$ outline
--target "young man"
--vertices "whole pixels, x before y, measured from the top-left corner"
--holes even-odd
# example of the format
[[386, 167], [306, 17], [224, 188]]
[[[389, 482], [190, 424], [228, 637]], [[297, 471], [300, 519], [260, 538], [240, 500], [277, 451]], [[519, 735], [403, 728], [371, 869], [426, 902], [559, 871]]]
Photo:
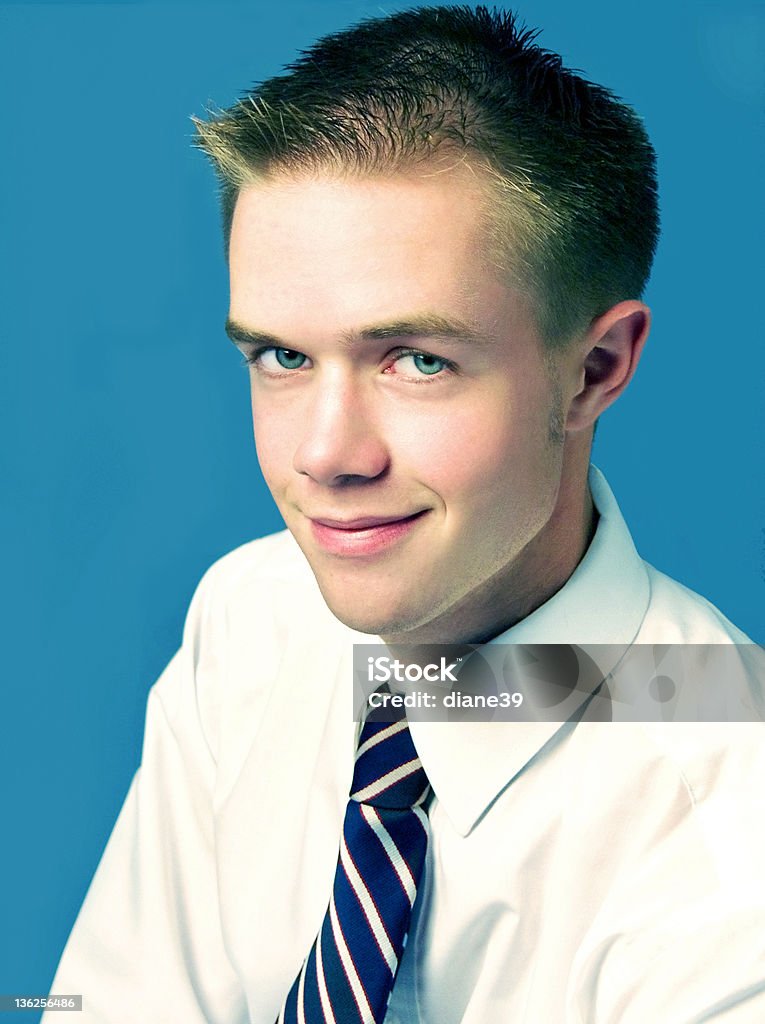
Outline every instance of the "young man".
[[[419, 778], [420, 796], [384, 809], [353, 792], [372, 843], [358, 848], [346, 812], [349, 790], [360, 790], [354, 759], [385, 743], [351, 721], [352, 644], [380, 638], [387, 644], [724, 644], [755, 702], [757, 681], [747, 674], [746, 638], [711, 605], [640, 560], [607, 482], [589, 462], [594, 423], [631, 381], [649, 331], [650, 312], [640, 300], [658, 235], [654, 154], [637, 116], [609, 93], [568, 72], [507, 14], [438, 7], [396, 14], [328, 38], [229, 111], [196, 127], [221, 177], [231, 288], [227, 331], [249, 361], [257, 458], [289, 531], [244, 546], [212, 566], [193, 598], [181, 649], [150, 694], [143, 760], [62, 961], [53, 992], [83, 992], [86, 1020], [271, 1024], [275, 1021], [622, 1024], [765, 1020], [765, 800], [765, 754], [759, 725], [616, 725], [605, 722], [401, 722], [391, 728], [409, 752], [395, 775]], [[409, 901], [395, 922], [388, 914], [404, 892]], [[402, 814], [401, 842], [385, 813]]]

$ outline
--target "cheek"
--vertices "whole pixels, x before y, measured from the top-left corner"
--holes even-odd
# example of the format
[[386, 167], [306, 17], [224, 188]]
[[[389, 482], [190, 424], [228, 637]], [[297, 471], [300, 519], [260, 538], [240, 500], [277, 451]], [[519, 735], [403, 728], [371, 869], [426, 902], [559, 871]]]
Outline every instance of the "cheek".
[[251, 400], [252, 411], [253, 433], [258, 461], [263, 475], [270, 489], [279, 489], [280, 484], [286, 481], [292, 464], [294, 451], [288, 419], [273, 412], [269, 415], [264, 402]]
[[[542, 395], [537, 404], [527, 396], [523, 399], [506, 394], [486, 397], [478, 405], [456, 410], [427, 435], [428, 441], [422, 445], [416, 462], [410, 462], [407, 468], [444, 502], [447, 526], [455, 534], [469, 531], [473, 544], [488, 546], [497, 558], [513, 557], [518, 546], [543, 525], [552, 510], [559, 481], [559, 467], [549, 442], [548, 417]], [[481, 527], [477, 535], [474, 530], [479, 522]], [[410, 459], [416, 459], [410, 446]]]
[[513, 408], [511, 396], [502, 395], [498, 400], [484, 395], [480, 401], [454, 405], [442, 415], [398, 425], [396, 432], [399, 467], [405, 472], [416, 476], [434, 491], [440, 494], [448, 505], [449, 499], [480, 504], [512, 481], [524, 480], [535, 459], [533, 449], [540, 432], [522, 411]]
[[499, 466], [512, 460], [506, 438], [497, 433], [490, 435], [482, 430], [476, 430], [473, 423], [461, 421], [458, 416], [443, 432], [439, 440], [430, 442], [427, 447], [429, 457], [422, 467], [431, 486], [442, 495], [448, 506], [449, 499], [470, 503], [480, 502], [492, 488]]

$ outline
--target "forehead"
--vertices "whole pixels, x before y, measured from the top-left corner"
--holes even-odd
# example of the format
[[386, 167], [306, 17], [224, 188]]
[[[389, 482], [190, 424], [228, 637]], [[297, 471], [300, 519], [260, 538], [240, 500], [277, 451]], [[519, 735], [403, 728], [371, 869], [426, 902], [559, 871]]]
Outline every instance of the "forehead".
[[232, 239], [243, 226], [257, 217], [260, 228], [272, 230], [284, 225], [292, 233], [297, 226], [306, 231], [313, 227], [318, 234], [328, 232], [328, 239], [351, 229], [359, 239], [372, 232], [402, 239], [425, 234], [432, 236], [437, 228], [479, 237], [482, 221], [482, 201], [488, 185], [479, 174], [461, 166], [429, 170], [425, 166], [417, 170], [396, 173], [358, 174], [351, 173], [273, 174], [243, 186], [236, 202], [232, 227]]
[[354, 328], [361, 323], [425, 313], [458, 314], [473, 320], [495, 315], [509, 294], [508, 284], [488, 269], [485, 259], [485, 190], [466, 171], [366, 177], [272, 178], [242, 189], [233, 215], [229, 251], [231, 278], [231, 316], [242, 322], [257, 320], [258, 326], [280, 336], [296, 327], [303, 331]]

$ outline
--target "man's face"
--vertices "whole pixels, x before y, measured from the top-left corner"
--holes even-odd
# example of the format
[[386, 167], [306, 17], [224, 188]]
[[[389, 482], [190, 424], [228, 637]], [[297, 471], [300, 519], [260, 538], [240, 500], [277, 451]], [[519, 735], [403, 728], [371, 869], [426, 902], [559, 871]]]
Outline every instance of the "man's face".
[[250, 360], [254, 433], [261, 469], [282, 515], [309, 562], [328, 605], [338, 618], [362, 632], [417, 642], [473, 640], [502, 628], [502, 595], [529, 582], [518, 576], [524, 550], [550, 520], [558, 495], [562, 469], [561, 407], [527, 303], [482, 262], [479, 198], [466, 179], [449, 173], [425, 177], [278, 179], [244, 189], [237, 202], [230, 241], [230, 332]]

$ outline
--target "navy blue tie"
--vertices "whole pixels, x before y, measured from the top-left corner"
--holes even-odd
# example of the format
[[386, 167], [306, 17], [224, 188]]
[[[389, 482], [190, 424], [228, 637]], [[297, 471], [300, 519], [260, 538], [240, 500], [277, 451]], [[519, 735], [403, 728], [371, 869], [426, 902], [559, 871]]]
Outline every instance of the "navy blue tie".
[[278, 1024], [382, 1024], [403, 950], [427, 848], [428, 820], [422, 804], [429, 792], [429, 784], [414, 747], [403, 709], [394, 722], [367, 721], [361, 732], [330, 904], [318, 935], [290, 991], [278, 1019]]

